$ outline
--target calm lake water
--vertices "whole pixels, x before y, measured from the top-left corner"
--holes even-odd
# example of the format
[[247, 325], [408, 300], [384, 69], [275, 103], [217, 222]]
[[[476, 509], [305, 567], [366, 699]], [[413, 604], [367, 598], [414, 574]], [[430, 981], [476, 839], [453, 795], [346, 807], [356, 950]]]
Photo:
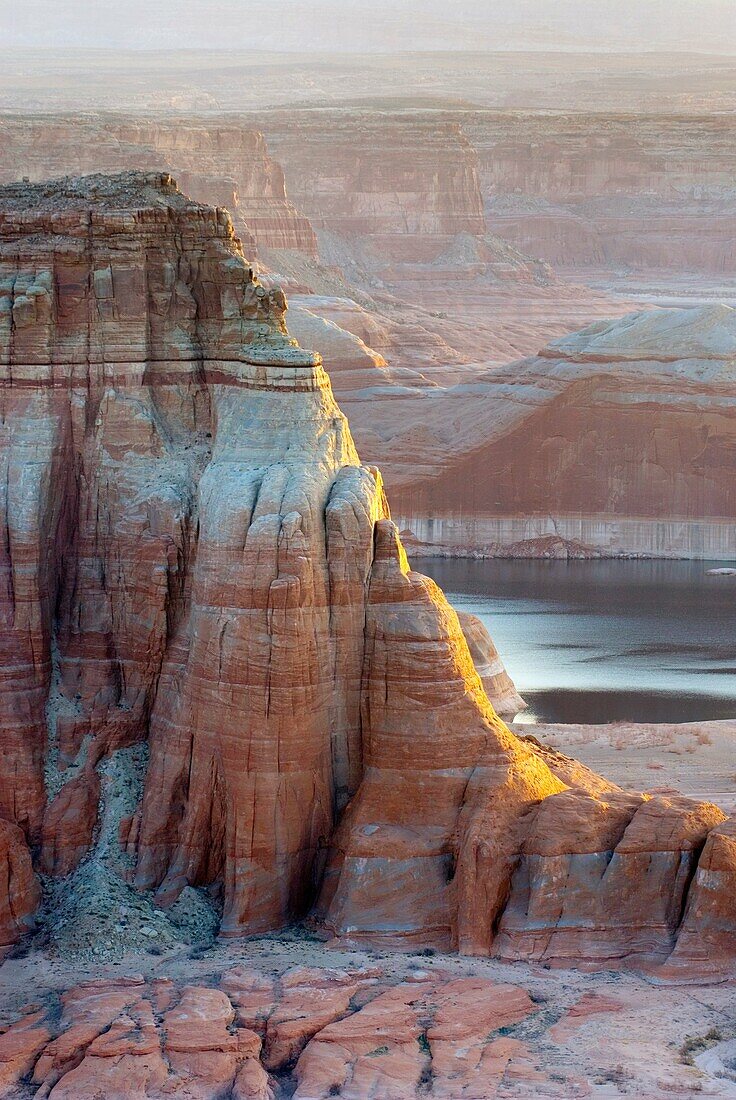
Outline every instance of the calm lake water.
[[516, 686], [530, 705], [524, 720], [559, 722], [604, 722], [615, 720], [677, 722], [736, 717], [736, 577], [707, 577], [706, 570], [724, 564], [716, 562], [581, 561], [575, 562], [476, 560], [418, 558], [414, 567], [431, 576], [444, 590], [454, 607], [477, 614], [485, 623]]

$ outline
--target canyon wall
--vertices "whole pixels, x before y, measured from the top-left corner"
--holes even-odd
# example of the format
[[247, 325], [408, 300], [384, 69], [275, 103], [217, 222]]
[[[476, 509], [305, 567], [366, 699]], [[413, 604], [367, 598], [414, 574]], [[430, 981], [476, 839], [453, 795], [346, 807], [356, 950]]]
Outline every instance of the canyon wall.
[[344, 270], [348, 278], [406, 295], [421, 295], [440, 279], [455, 281], [461, 294], [464, 287], [480, 279], [486, 287], [505, 283], [546, 286], [554, 278], [549, 266], [523, 253], [487, 230], [476, 152], [457, 118], [447, 114], [351, 108], [342, 110], [267, 111], [244, 116], [244, 124], [261, 127], [283, 166], [290, 190], [318, 233], [322, 258]]
[[623, 272], [666, 272], [684, 279], [695, 276], [732, 276], [736, 261], [736, 159], [729, 115], [563, 114], [478, 112], [463, 115], [463, 127], [478, 154], [480, 176], [490, 228], [521, 250], [542, 258], [561, 271], [611, 268]]
[[[381, 272], [397, 279], [425, 308], [392, 302], [382, 314], [323, 296], [304, 303], [311, 313], [358, 329], [366, 347], [353, 346], [333, 327], [310, 321], [317, 347], [324, 353], [365, 455], [383, 466], [404, 523], [420, 544], [452, 551], [542, 553], [572, 550], [728, 557], [733, 553], [729, 510], [712, 484], [706, 501], [698, 502], [696, 483], [684, 494], [650, 515], [643, 465], [623, 472], [629, 503], [589, 500], [586, 471], [572, 465], [569, 482], [580, 494], [578, 501], [560, 501], [545, 511], [520, 488], [514, 500], [469, 502], [466, 481], [455, 501], [453, 475], [435, 482], [436, 468], [446, 458], [471, 462], [483, 442], [495, 464], [492, 439], [481, 440], [474, 404], [458, 392], [432, 396], [432, 405], [407, 399], [483, 372], [478, 360], [511, 361], [540, 347], [551, 333], [576, 327], [582, 318], [607, 315], [622, 305], [575, 287], [535, 285], [535, 265], [491, 249], [478, 218], [481, 180], [502, 195], [543, 194], [546, 202], [599, 201], [596, 195], [608, 194], [606, 210], [645, 190], [650, 206], [697, 194], [699, 165], [709, 188], [723, 191], [730, 170], [728, 144], [715, 121], [681, 120], [681, 143], [654, 139], [656, 128], [642, 120], [632, 135], [614, 120], [600, 125], [593, 139], [581, 120], [469, 114], [462, 119], [482, 153], [479, 176], [475, 153], [455, 123], [441, 123], [432, 141], [425, 140], [434, 125], [428, 117], [369, 113], [361, 135], [362, 114], [305, 112], [293, 119], [274, 111], [263, 118], [293, 172], [294, 186], [311, 187], [309, 203], [322, 232], [346, 245], [335, 257], [347, 265], [367, 255], [363, 243], [376, 239], [372, 262], [380, 267], [389, 236], [406, 261]], [[6, 174], [34, 176], [103, 164], [175, 162], [183, 166], [185, 191], [233, 209], [248, 254], [257, 254], [256, 235], [278, 266], [278, 256], [312, 256], [317, 245], [308, 225], [286, 200], [282, 174], [251, 122], [138, 120], [116, 116], [87, 116], [81, 120], [5, 117], [0, 124]], [[578, 404], [598, 401], [582, 391], [569, 396], [574, 408], [558, 410], [568, 434], [578, 437]], [[635, 434], [634, 454], [649, 448], [647, 419], [630, 418], [620, 431]], [[672, 430], [689, 432], [692, 409], [681, 402], [671, 415]], [[429, 242], [445, 249], [435, 263], [418, 262]], [[698, 249], [709, 241], [701, 216], [690, 240]], [[599, 442], [600, 453], [617, 445], [618, 426]], [[636, 214], [631, 231], [639, 241], [626, 251], [635, 257], [643, 239]], [[561, 248], [574, 267], [581, 254], [564, 238]], [[482, 271], [493, 276], [474, 292], [467, 287]], [[733, 236], [719, 226], [719, 246], [728, 250]], [[568, 159], [555, 160], [560, 127]], [[607, 254], [596, 245], [591, 263], [608, 263]], [[535, 471], [534, 476], [543, 485], [558, 475]], [[541, 448], [549, 425], [537, 423]], [[632, 242], [619, 225], [613, 239]], [[677, 239], [690, 231], [681, 219]], [[657, 222], [647, 214], [648, 231]]]
[[352, 110], [343, 112], [273, 112], [264, 116], [269, 143], [282, 162], [295, 198], [316, 228], [359, 243], [369, 256], [389, 265], [392, 261], [429, 262], [437, 259], [459, 233], [482, 238], [485, 228], [476, 154], [457, 123], [393, 117]]
[[567, 757], [512, 734], [496, 714], [473, 662], [460, 621], [436, 585], [410, 568], [376, 469], [362, 466], [318, 355], [301, 350], [284, 328], [284, 296], [253, 279], [227, 214], [186, 200], [167, 174], [128, 173], [0, 189], [0, 349], [2, 353], [4, 528], [0, 667], [3, 677], [0, 819], [3, 823], [2, 934], [7, 945], [26, 929], [40, 896], [30, 851], [45, 885], [42, 921], [59, 948], [134, 950], [150, 934], [176, 943], [187, 907], [197, 906], [226, 937], [275, 929], [307, 915], [341, 941], [427, 946], [510, 959], [668, 960], [688, 966], [699, 926], [709, 931], [696, 965], [719, 968], [734, 920], [729, 824], [715, 805], [664, 795], [626, 794]]
[[460, 324], [458, 319], [382, 317], [345, 299], [294, 298], [292, 331], [324, 355], [342, 406], [350, 418], [360, 450], [380, 465], [390, 491], [395, 517], [412, 552], [491, 556], [639, 556], [731, 559], [736, 553], [732, 475], [735, 423], [733, 418], [731, 364], [736, 348], [736, 312], [727, 305], [635, 312], [614, 321], [604, 320], [552, 342], [531, 358], [485, 369], [473, 356], [474, 342], [492, 338], [478, 325]]
[[175, 175], [182, 190], [197, 201], [227, 208], [231, 212], [248, 258], [255, 260], [259, 250], [295, 250], [313, 258], [317, 255], [316, 239], [308, 220], [287, 198], [282, 167], [269, 155], [262, 133], [225, 120], [193, 118], [139, 118], [116, 115], [87, 114], [71, 116], [27, 116], [7, 115], [0, 117], [0, 184], [25, 178], [36, 180], [98, 172], [116, 172], [128, 169], [165, 170]]
[[[400, 525], [412, 532], [418, 542], [439, 552], [555, 556], [635, 554], [658, 557], [731, 558], [736, 555], [733, 523], [736, 511], [732, 474], [736, 429], [732, 399], [732, 363], [736, 347], [736, 309], [723, 305], [690, 309], [645, 311], [608, 323], [600, 323], [553, 342], [536, 357], [495, 370], [446, 392], [447, 413], [459, 417], [462, 408], [474, 406], [466, 428], [464, 456], [435, 454], [432, 473], [412, 480], [409, 470], [392, 494]], [[431, 427], [427, 425], [425, 471], [433, 448]]]
[[[39, 179], [72, 173], [140, 168], [170, 170], [193, 198], [231, 209], [250, 257], [257, 247], [317, 257], [316, 227], [331, 262], [370, 268], [387, 282], [409, 276], [405, 265], [464, 266], [476, 274], [488, 268], [499, 278], [549, 279], [549, 266], [562, 273], [609, 270], [622, 274], [656, 272], [679, 276], [729, 276], [734, 267], [736, 216], [733, 183], [736, 162], [727, 114], [600, 114], [462, 109], [334, 108], [325, 109], [269, 110], [224, 116], [209, 111], [177, 117], [87, 113], [83, 116], [6, 114], [0, 120], [1, 182], [24, 177]], [[278, 163], [269, 155], [259, 131], [264, 131]], [[297, 208], [285, 195], [284, 172]]]

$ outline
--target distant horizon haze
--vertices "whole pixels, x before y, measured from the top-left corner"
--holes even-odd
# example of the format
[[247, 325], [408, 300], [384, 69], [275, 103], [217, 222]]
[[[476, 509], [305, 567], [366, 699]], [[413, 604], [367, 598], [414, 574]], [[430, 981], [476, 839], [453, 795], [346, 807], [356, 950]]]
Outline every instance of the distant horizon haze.
[[155, 5], [139, 0], [29, 0], [0, 0], [0, 40], [7, 49], [209, 50], [328, 53], [553, 50], [584, 52], [677, 52], [736, 55], [736, 0], [599, 0], [594, 4], [580, 0], [389, 0], [247, 0], [161, 0]]

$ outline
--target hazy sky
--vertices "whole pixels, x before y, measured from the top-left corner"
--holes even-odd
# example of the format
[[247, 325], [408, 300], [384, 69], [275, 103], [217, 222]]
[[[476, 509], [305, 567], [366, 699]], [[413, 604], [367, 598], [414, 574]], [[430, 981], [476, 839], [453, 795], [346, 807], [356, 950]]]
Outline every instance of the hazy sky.
[[208, 48], [287, 50], [397, 50], [550, 48], [662, 50], [683, 49], [736, 54], [736, 0], [0, 0], [0, 45], [5, 47]]

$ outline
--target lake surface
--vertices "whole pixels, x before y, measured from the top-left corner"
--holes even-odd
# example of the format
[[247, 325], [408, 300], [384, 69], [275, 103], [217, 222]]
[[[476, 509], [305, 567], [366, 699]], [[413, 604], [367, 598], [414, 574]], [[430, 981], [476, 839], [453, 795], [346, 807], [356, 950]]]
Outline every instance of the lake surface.
[[476, 613], [487, 627], [512, 678], [531, 708], [523, 716], [524, 721], [589, 723], [628, 720], [643, 722], [683, 722], [736, 717], [736, 577], [706, 576], [706, 570], [724, 565], [718, 562], [606, 561], [558, 562], [418, 558], [414, 567], [434, 578], [457, 609]]

